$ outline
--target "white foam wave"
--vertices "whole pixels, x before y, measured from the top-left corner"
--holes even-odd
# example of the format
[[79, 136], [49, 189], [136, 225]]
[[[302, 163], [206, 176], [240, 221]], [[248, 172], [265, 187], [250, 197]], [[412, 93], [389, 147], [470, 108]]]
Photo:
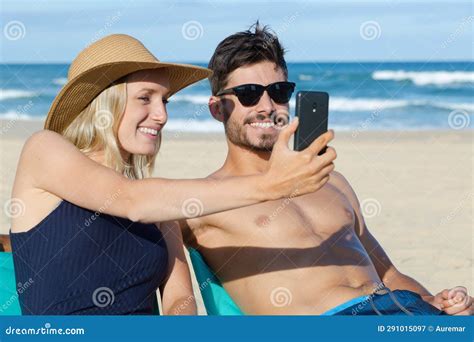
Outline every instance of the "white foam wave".
[[194, 104], [203, 105], [208, 104], [208, 103], [210, 96], [204, 95], [174, 95], [171, 99], [172, 102], [188, 102]]
[[368, 111], [398, 108], [406, 106], [410, 103], [406, 100], [402, 100], [384, 99], [376, 98], [372, 99], [368, 98], [354, 98], [338, 97], [330, 98], [329, 109], [333, 111]]
[[474, 103], [462, 103], [440, 102], [434, 102], [427, 100], [411, 100], [389, 99], [385, 99], [377, 98], [373, 99], [365, 98], [355, 98], [335, 97], [330, 99], [330, 111], [370, 111], [400, 108], [413, 106], [420, 107], [428, 107], [451, 110], [458, 109], [474, 112]]
[[420, 72], [400, 70], [380, 70], [372, 73], [372, 78], [375, 80], [388, 80], [399, 81], [410, 80], [415, 84], [420, 86], [429, 85], [446, 85], [456, 83], [474, 83], [474, 72], [462, 71], [426, 71]]
[[473, 113], [474, 111], [474, 103], [470, 102], [472, 103], [433, 103], [433, 107], [442, 108], [440, 109], [457, 110], [464, 110]]
[[[178, 132], [224, 132], [223, 124], [213, 119], [203, 120], [199, 120], [190, 118], [192, 119], [169, 119], [165, 127], [165, 131]], [[0, 120], [10, 120], [33, 121], [44, 121], [46, 117], [42, 116], [36, 116], [19, 113], [15, 111], [11, 110], [0, 114]]]
[[[454, 103], [432, 102], [428, 100], [410, 100], [394, 99], [372, 98], [360, 98], [338, 97], [330, 97], [330, 111], [343, 111], [347, 112], [368, 111], [401, 108], [411, 106], [428, 106], [443, 109], [461, 109], [470, 111], [474, 111], [474, 103]], [[172, 98], [172, 101], [193, 103], [191, 104], [207, 106], [209, 97], [205, 95], [177, 95]], [[295, 99], [293, 98], [290, 102], [290, 107], [295, 108]]]
[[35, 92], [22, 90], [18, 89], [0, 89], [0, 101], [9, 99], [24, 98], [35, 97], [37, 94]]
[[313, 80], [313, 76], [311, 75], [304, 74], [300, 74], [299, 76], [298, 74], [298, 79], [301, 81], [309, 81]]
[[8, 110], [10, 111], [0, 113], [0, 119], [3, 120], [12, 120], [37, 121], [41, 121], [45, 120], [45, 117], [29, 115], [29, 114], [20, 113], [16, 111], [12, 110]]

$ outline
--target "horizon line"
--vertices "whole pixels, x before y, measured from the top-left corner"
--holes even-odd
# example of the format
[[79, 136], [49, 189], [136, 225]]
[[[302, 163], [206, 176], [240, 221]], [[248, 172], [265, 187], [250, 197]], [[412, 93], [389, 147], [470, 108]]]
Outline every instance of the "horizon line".
[[[309, 63], [425, 63], [429, 64], [434, 63], [473, 63], [474, 60], [456, 59], [432, 60], [427, 61], [425, 60], [409, 60], [411, 59], [403, 60], [339, 60], [341, 61], [325, 59], [323, 60], [287, 60], [286, 63], [300, 64]], [[37, 61], [29, 61], [25, 62], [21, 61], [0, 61], [0, 65], [58, 65], [71, 64], [73, 61], [49, 61], [45, 62]], [[175, 63], [200, 64], [207, 64], [209, 61], [183, 61], [177, 60], [172, 62]], [[162, 61], [165, 62], [170, 62], [168, 61]]]

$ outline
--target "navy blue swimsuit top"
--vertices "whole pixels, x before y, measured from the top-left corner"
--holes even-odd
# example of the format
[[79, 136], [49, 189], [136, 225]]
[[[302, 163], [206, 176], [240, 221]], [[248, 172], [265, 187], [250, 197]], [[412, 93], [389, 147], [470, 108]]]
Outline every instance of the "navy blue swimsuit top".
[[162, 233], [155, 225], [133, 222], [129, 220], [85, 209], [66, 201], [62, 201], [59, 206], [30, 231], [18, 233], [11, 233], [11, 239], [18, 294], [23, 315], [107, 315], [152, 314], [156, 303], [156, 290], [166, 279], [168, 272], [168, 253]]

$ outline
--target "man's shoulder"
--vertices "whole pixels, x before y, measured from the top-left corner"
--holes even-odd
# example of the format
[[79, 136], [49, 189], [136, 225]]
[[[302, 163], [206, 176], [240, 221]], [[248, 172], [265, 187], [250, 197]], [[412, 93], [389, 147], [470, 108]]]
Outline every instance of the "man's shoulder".
[[337, 171], [331, 171], [329, 175], [329, 179], [328, 183], [342, 190], [344, 190], [340, 188], [345, 188], [350, 187], [350, 185], [349, 181], [345, 178], [343, 174]]
[[354, 191], [351, 185], [345, 176], [341, 173], [337, 171], [331, 171], [328, 183], [335, 187], [347, 197], [351, 199], [356, 196]]
[[357, 196], [354, 190], [348, 180], [344, 177], [342, 173], [335, 171], [330, 172], [330, 177], [328, 183], [334, 186], [335, 187], [346, 196], [353, 206], [358, 204]]

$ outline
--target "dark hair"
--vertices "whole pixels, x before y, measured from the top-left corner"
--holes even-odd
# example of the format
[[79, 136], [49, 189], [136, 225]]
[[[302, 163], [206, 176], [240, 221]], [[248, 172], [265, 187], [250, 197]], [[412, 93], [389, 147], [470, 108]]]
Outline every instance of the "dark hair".
[[212, 94], [214, 95], [226, 85], [230, 73], [240, 67], [253, 64], [264, 61], [269, 61], [275, 63], [277, 67], [281, 68], [285, 75], [288, 76], [288, 72], [286, 63], [284, 56], [285, 51], [281, 45], [276, 35], [266, 26], [261, 27], [258, 21], [245, 31], [236, 33], [224, 39], [217, 47], [209, 63], [208, 67], [213, 71], [213, 75], [209, 78], [211, 85]]

